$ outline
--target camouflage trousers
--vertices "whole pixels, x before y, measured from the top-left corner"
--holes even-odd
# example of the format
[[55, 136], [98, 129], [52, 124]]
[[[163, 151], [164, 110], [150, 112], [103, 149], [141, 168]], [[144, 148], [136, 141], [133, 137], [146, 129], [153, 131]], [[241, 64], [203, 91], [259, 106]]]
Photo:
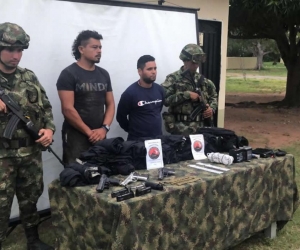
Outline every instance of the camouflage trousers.
[[203, 122], [199, 121], [200, 122], [174, 122], [170, 124], [165, 122], [165, 125], [166, 131], [170, 133], [171, 134], [178, 135], [182, 135], [187, 136], [191, 134], [197, 134], [198, 129], [203, 128], [204, 126]]
[[75, 162], [76, 158], [79, 158], [80, 154], [85, 151], [89, 149], [89, 148], [94, 145], [88, 140], [88, 137], [77, 130], [71, 127], [62, 131], [63, 151], [63, 162], [66, 164], [71, 164], [69, 163]]
[[37, 225], [39, 222], [39, 215], [37, 212], [36, 204], [43, 191], [43, 174], [41, 152], [38, 152], [25, 157], [0, 158], [0, 242], [5, 240], [14, 194], [16, 194], [18, 201], [22, 223], [25, 228], [31, 227]]

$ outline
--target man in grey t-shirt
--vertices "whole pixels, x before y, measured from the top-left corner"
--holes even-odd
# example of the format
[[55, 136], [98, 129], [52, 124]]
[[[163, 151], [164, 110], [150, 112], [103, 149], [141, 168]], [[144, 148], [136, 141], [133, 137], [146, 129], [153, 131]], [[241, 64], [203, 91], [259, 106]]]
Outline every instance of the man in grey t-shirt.
[[95, 143], [106, 138], [106, 134], [109, 130], [114, 116], [115, 108], [114, 100], [109, 73], [102, 68], [94, 64], [100, 62], [102, 48], [101, 43], [102, 36], [95, 31], [86, 30], [79, 33], [73, 44], [72, 51], [77, 62], [70, 65], [61, 72], [56, 85], [61, 102], [62, 112], [65, 118], [62, 131], [63, 145], [63, 159], [66, 164], [73, 162], [81, 153], [85, 151]]

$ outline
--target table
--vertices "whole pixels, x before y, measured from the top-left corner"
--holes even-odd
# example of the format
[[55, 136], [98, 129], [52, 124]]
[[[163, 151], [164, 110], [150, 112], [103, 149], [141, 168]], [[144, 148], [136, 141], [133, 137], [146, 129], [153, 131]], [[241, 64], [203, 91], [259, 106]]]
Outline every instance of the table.
[[[176, 170], [176, 178], [182, 176], [197, 176], [202, 178], [198, 181], [180, 186], [166, 185], [166, 191], [152, 190], [152, 193], [120, 202], [110, 197], [111, 191], [120, 187], [112, 187], [102, 193], [96, 193], [95, 186], [90, 186], [71, 188], [61, 187], [58, 179], [49, 185], [49, 191], [52, 219], [56, 235], [56, 249], [68, 250], [103, 249], [128, 250], [135, 249], [139, 250], [166, 249], [170, 250], [189, 249], [225, 249], [238, 243], [278, 221], [290, 221], [297, 207], [299, 198], [295, 181], [295, 167], [293, 155], [288, 154], [284, 157], [257, 159], [229, 166], [230, 170], [222, 174], [216, 174], [188, 167], [188, 164], [193, 164], [197, 161], [182, 162], [165, 166]], [[157, 177], [157, 170], [150, 170], [150, 178], [155, 182]], [[168, 176], [165, 180], [172, 178]]]

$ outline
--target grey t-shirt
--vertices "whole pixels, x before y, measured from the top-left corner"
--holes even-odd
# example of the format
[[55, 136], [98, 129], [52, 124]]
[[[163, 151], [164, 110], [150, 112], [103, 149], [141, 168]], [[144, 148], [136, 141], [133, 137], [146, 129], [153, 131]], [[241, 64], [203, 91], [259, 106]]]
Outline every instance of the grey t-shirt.
[[[59, 77], [56, 85], [58, 91], [61, 90], [74, 91], [74, 107], [77, 111], [85, 124], [91, 128], [89, 129], [95, 129], [101, 127], [104, 119], [105, 103], [106, 92], [111, 92], [112, 88], [109, 73], [101, 67], [96, 66], [95, 70], [91, 71], [85, 70], [77, 65], [77, 63], [73, 63], [62, 71]], [[70, 126], [66, 120], [64, 122], [63, 129]]]

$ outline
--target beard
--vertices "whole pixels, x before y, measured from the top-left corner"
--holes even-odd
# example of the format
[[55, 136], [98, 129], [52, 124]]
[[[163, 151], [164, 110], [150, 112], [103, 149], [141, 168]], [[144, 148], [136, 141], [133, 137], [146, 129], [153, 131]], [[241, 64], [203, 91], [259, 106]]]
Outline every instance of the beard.
[[101, 58], [97, 59], [96, 59], [92, 62], [96, 63], [99, 63]]
[[147, 77], [143, 78], [143, 80], [145, 83], [150, 85], [151, 84], [155, 82], [156, 78], [153, 79], [149, 78], [145, 78]]
[[12, 70], [17, 68], [18, 64], [18, 63], [14, 66], [9, 65], [0, 60], [0, 64], [2, 64], [6, 70]]

